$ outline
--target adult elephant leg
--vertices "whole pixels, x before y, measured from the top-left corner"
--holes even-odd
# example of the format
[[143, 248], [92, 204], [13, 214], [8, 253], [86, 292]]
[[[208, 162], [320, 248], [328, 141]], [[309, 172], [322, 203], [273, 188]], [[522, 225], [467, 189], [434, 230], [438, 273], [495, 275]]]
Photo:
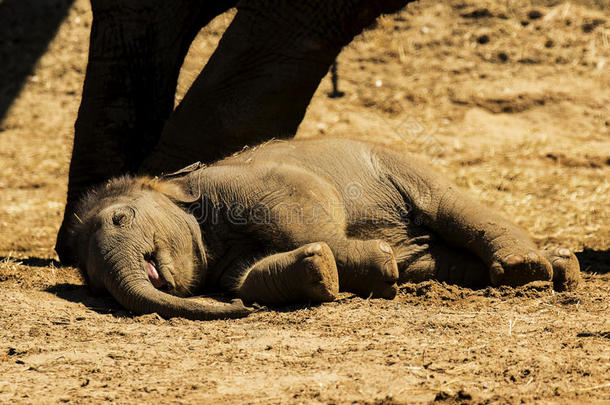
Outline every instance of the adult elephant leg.
[[319, 83], [342, 48], [382, 13], [395, 12], [410, 1], [406, 0], [366, 1], [362, 0], [248, 0], [239, 2], [236, 16], [222, 38], [217, 49], [164, 128], [159, 144], [143, 164], [141, 171], [147, 173], [174, 171], [194, 161], [211, 162], [241, 149], [246, 145], [253, 145], [267, 139], [293, 137], [304, 115], [308, 104]]
[[70, 166], [67, 202], [63, 222], [57, 237], [56, 250], [62, 262], [68, 265], [74, 261], [67, 247], [66, 222], [71, 220], [75, 200], [90, 186], [117, 175], [135, 171], [158, 140], [164, 122], [172, 111], [177, 78], [181, 64], [192, 40], [200, 28], [214, 17], [235, 4], [236, 0], [204, 2], [196, 0], [178, 0], [169, 2], [161, 0], [138, 0], [126, 2], [117, 0], [92, 0], [93, 22], [91, 32], [89, 58], [81, 103], [76, 124], [72, 158]]

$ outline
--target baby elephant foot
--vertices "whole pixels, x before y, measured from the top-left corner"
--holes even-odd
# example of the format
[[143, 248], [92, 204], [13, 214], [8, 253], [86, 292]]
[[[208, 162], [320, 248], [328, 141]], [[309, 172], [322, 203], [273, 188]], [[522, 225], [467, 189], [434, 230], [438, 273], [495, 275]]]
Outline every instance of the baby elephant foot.
[[235, 290], [244, 301], [270, 305], [282, 305], [295, 303], [318, 302], [325, 302], [334, 300], [338, 295], [339, 288], [338, 273], [333, 253], [325, 243], [319, 242], [306, 245], [292, 251], [280, 253], [268, 256], [255, 263], [242, 277], [237, 283]]
[[549, 260], [536, 250], [532, 249], [527, 252], [509, 253], [500, 258], [496, 258], [490, 269], [490, 277], [492, 285], [496, 286], [501, 285], [518, 286], [526, 284], [533, 281], [551, 281], [553, 277], [553, 268]]
[[399, 275], [398, 270], [397, 263], [390, 245], [384, 241], [376, 241], [378, 253], [372, 257], [373, 261], [378, 265], [372, 267], [380, 272], [378, 276], [373, 273], [374, 276], [372, 286], [373, 297], [378, 297], [388, 299], [393, 299], [396, 295], [398, 290], [397, 283]]
[[348, 291], [356, 293], [362, 296], [370, 296], [377, 298], [394, 299], [398, 290], [397, 283], [399, 274], [397, 264], [391, 246], [384, 241], [378, 240], [369, 240], [363, 242], [361, 246], [358, 246], [353, 255], [359, 258], [353, 262], [354, 268], [347, 267], [342, 273], [341, 288]]
[[323, 242], [319, 242], [306, 245], [292, 252], [296, 256], [294, 268], [294, 280], [300, 293], [299, 301], [324, 302], [330, 302], [337, 298], [339, 290], [339, 286], [338, 273], [334, 256], [327, 244]]
[[557, 248], [555, 249], [546, 250], [541, 252], [551, 264], [553, 269], [553, 286], [556, 291], [566, 291], [576, 289], [580, 281], [580, 268], [578, 260], [574, 254], [570, 250], [563, 248]]

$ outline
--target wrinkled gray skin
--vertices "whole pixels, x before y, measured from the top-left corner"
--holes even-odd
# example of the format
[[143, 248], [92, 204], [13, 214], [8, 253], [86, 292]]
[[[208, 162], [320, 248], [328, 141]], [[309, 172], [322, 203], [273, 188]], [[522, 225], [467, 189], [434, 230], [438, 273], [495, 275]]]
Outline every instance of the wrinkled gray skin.
[[251, 311], [238, 301], [222, 306], [207, 306], [183, 297], [206, 291], [232, 292], [243, 301], [277, 305], [298, 302], [321, 302], [333, 300], [340, 290], [390, 299], [397, 293], [397, 283], [435, 279], [470, 286], [495, 285], [519, 285], [536, 280], [552, 280], [557, 291], [576, 288], [579, 278], [579, 264], [567, 248], [540, 252], [522, 230], [464, 194], [419, 161], [372, 143], [333, 139], [276, 141], [242, 152], [210, 166], [195, 165], [161, 179], [122, 177], [94, 190], [83, 202], [69, 230], [71, 243], [78, 254], [78, 259], [93, 291], [108, 290], [123, 306], [138, 313], [156, 312], [165, 317], [180, 316], [197, 320], [246, 316]]

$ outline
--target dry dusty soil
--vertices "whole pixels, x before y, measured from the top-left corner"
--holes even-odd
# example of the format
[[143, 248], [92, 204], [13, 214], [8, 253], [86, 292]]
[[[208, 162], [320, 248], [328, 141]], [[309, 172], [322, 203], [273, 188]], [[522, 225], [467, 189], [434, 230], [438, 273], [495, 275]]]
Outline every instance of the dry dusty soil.
[[[109, 299], [90, 297], [75, 268], [60, 268], [52, 247], [63, 209], [73, 130], [85, 70], [91, 14], [87, 0], [0, 0], [0, 107], [0, 180], [0, 403], [35, 403], [148, 402], [397, 404], [408, 403], [609, 403], [610, 389], [610, 4], [607, 0], [421, 1], [394, 15], [384, 17], [339, 54], [339, 88], [347, 94], [342, 98], [328, 98], [330, 78], [323, 79], [297, 136], [332, 136], [373, 139], [420, 155], [464, 189], [527, 229], [540, 247], [565, 246], [577, 252], [583, 271], [583, 284], [577, 291], [555, 294], [547, 283], [536, 283], [520, 288], [472, 290], [434, 282], [404, 285], [395, 301], [367, 300], [347, 295], [330, 304], [264, 310], [242, 320], [201, 322], [132, 315]], [[178, 100], [210, 54], [235, 12], [228, 12], [202, 31], [185, 63], [177, 96]], [[66, 15], [54, 36], [52, 30], [35, 31], [66, 10]]]

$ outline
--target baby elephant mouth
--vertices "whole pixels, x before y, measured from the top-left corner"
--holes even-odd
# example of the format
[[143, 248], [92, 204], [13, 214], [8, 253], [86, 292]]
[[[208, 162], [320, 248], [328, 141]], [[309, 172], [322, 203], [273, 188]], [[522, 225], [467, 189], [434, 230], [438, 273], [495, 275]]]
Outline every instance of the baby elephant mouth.
[[158, 289], [162, 289], [167, 286], [167, 283], [159, 273], [155, 264], [152, 260], [147, 260], [147, 271], [148, 277], [154, 287]]

